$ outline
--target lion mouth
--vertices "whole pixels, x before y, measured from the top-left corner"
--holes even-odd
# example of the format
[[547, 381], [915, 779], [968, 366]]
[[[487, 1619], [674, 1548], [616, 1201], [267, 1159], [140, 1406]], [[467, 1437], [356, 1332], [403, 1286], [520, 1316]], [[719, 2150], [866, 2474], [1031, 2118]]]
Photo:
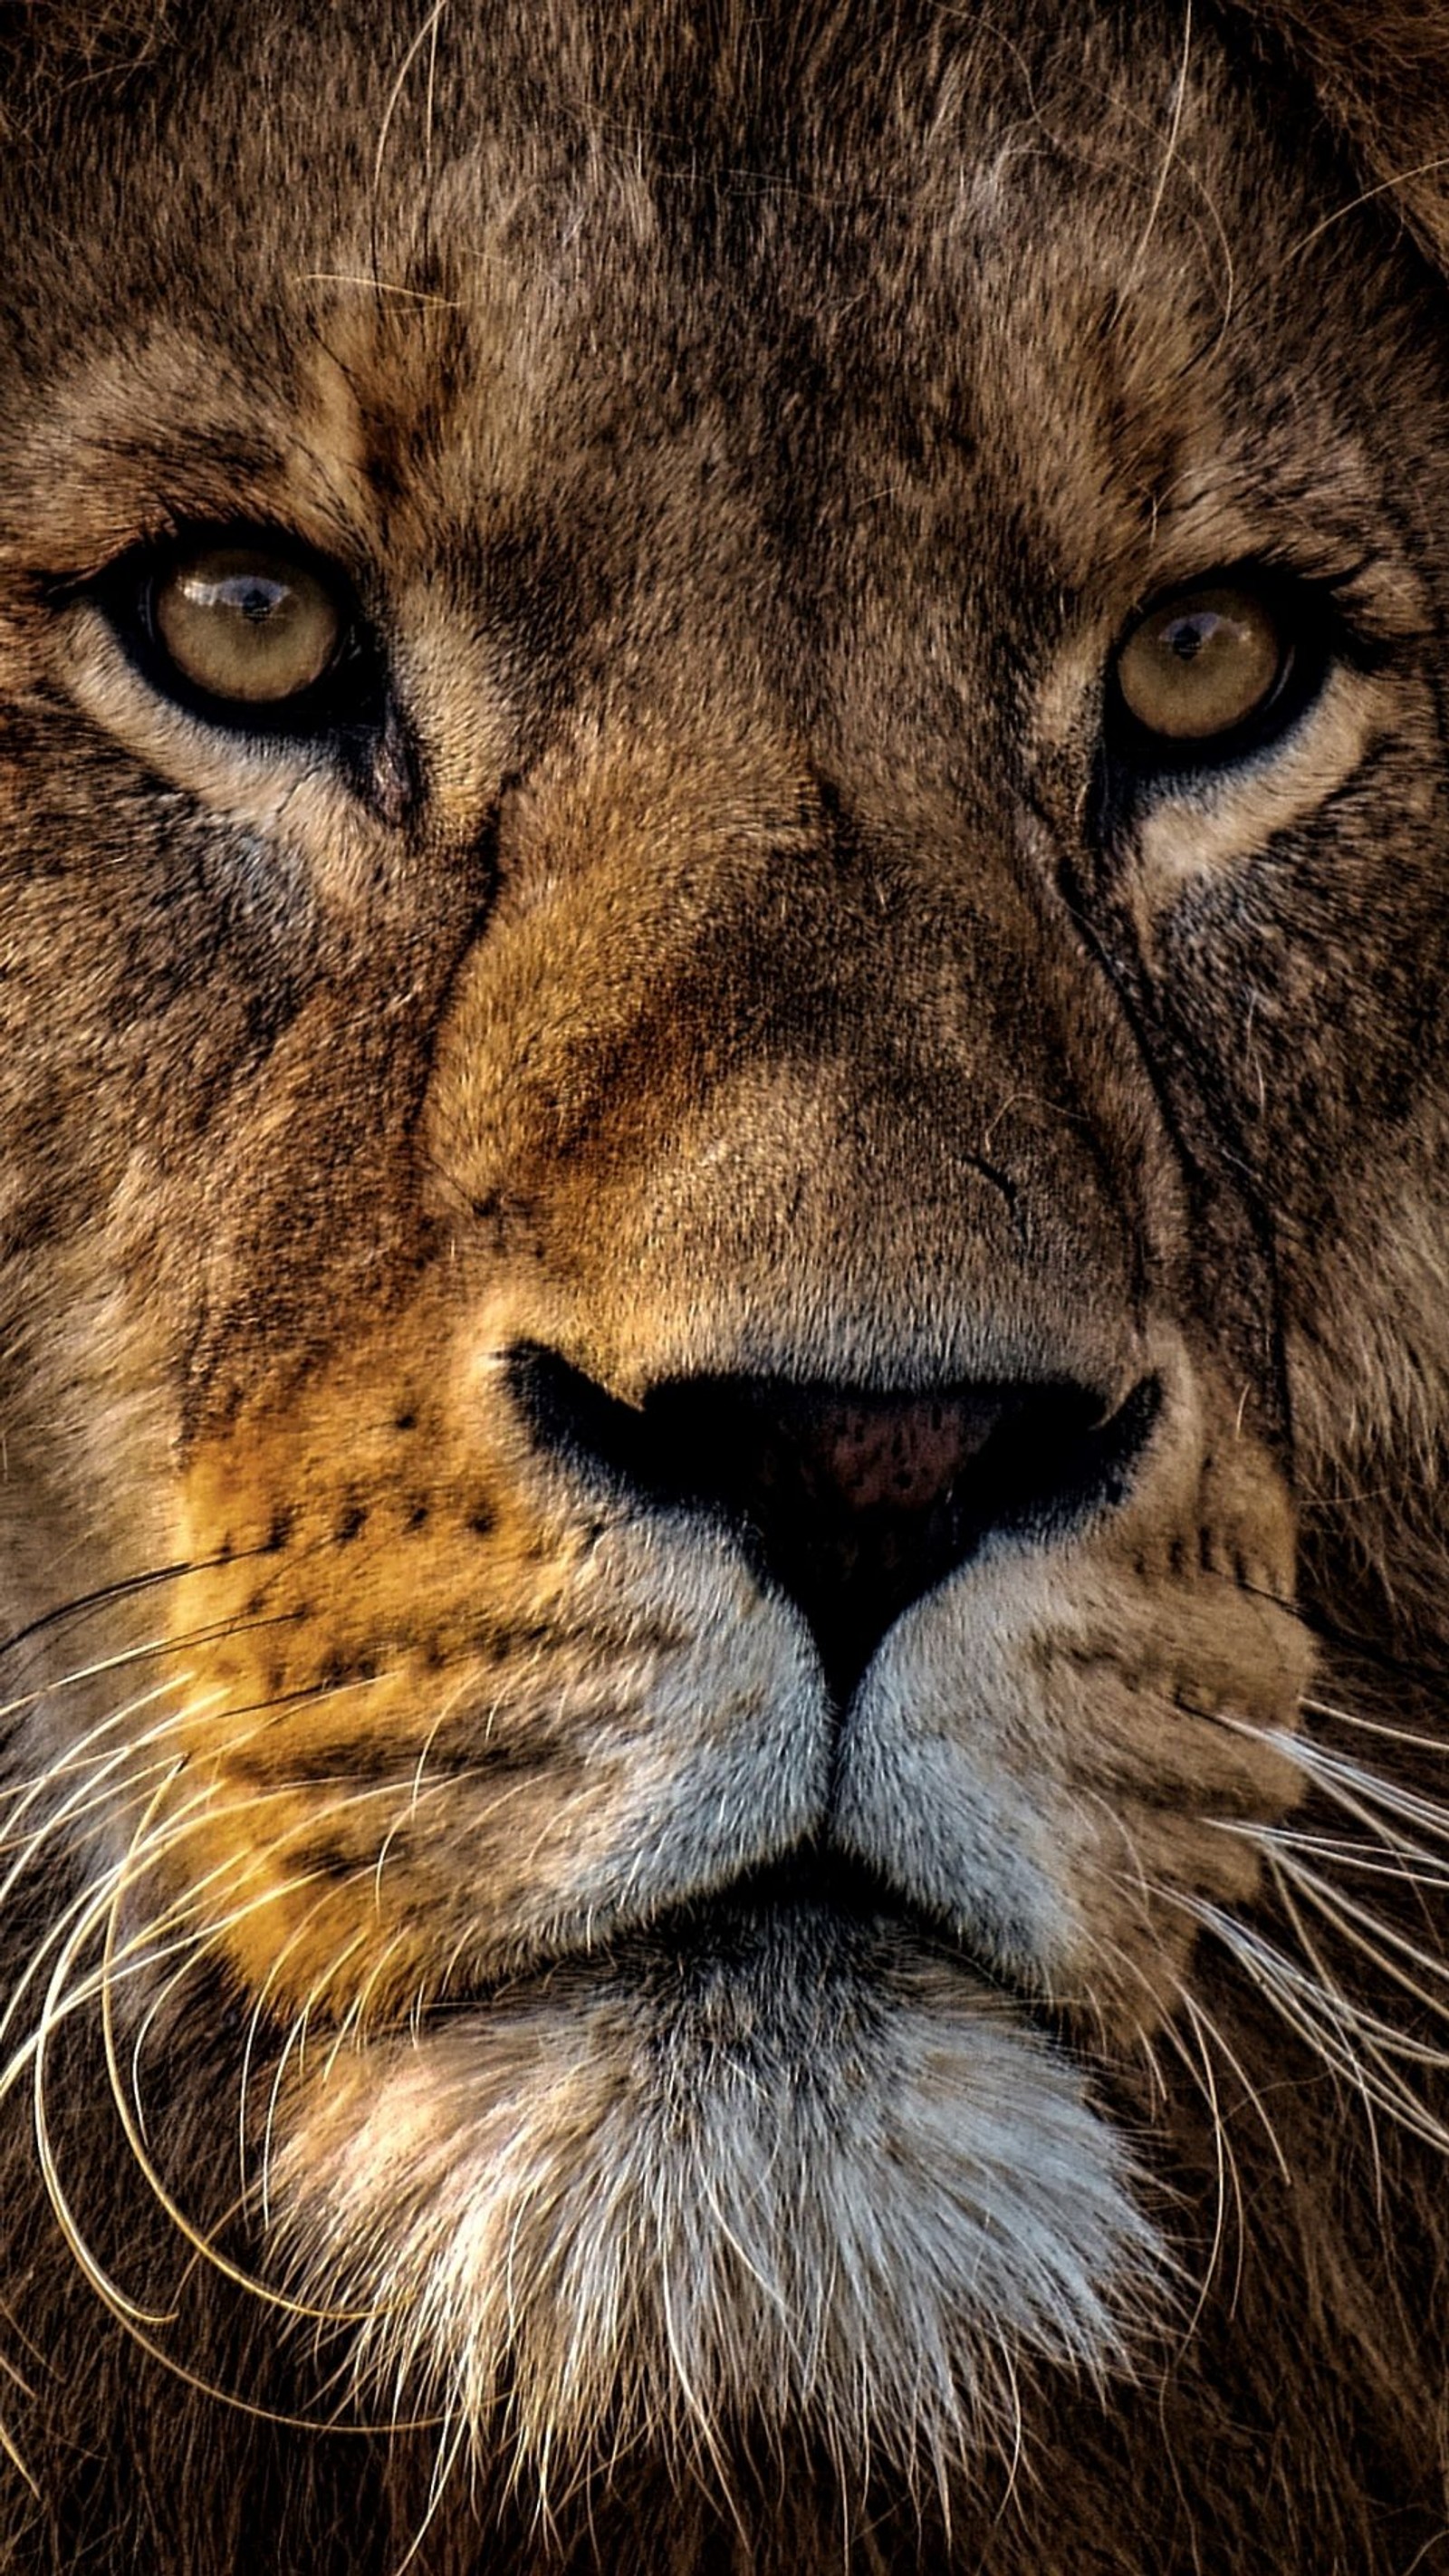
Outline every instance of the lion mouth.
[[738, 2035], [758, 2037], [761, 2005], [791, 1990], [849, 1991], [854, 2007], [876, 1987], [883, 1991], [905, 1957], [946, 1968], [982, 1994], [992, 1993], [1028, 2012], [1032, 2002], [986, 1953], [963, 1940], [956, 1929], [845, 1852], [816, 1843], [748, 1871], [718, 1889], [691, 1894], [601, 1937], [521, 1960], [497, 1977], [461, 1983], [442, 1994], [415, 2022], [426, 2028], [490, 2009], [531, 1989], [549, 1989], [569, 1980], [624, 1985], [652, 2004], [728, 2022], [744, 2012]]

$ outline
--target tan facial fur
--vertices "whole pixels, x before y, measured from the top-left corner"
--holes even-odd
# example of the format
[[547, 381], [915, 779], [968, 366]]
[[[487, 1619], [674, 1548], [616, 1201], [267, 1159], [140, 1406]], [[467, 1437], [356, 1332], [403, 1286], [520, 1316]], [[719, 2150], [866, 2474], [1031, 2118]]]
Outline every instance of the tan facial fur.
[[[1449, 1421], [1444, 1080], [1449, 403], [1436, 199], [1412, 191], [1413, 121], [1293, 11], [1033, 7], [1011, 31], [922, 8], [593, 6], [302, 11], [249, 0], [194, 27], [127, 6], [0, 29], [8, 273], [0, 330], [0, 1688], [5, 1724], [3, 2160], [0, 2553], [18, 2572], [516, 2575], [821, 2576], [831, 2567], [1041, 2576], [1256, 2576], [1429, 2566], [1443, 2518], [1442, 2328], [1424, 2300], [1442, 2236], [1444, 1460]], [[1161, 738], [1116, 662], [1156, 604], [1202, 596], [1285, 640], [1220, 732]], [[264, 634], [247, 566], [281, 567], [310, 623]], [[204, 572], [235, 590], [213, 638]]]

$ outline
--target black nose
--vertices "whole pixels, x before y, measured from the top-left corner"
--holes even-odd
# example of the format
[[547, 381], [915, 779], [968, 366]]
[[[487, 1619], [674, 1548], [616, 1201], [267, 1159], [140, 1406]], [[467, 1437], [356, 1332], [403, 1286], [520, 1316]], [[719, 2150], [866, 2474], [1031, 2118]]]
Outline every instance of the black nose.
[[691, 1505], [727, 1519], [763, 1573], [794, 1601], [811, 1627], [831, 1689], [843, 1706], [896, 1618], [1001, 1531], [1049, 1539], [1123, 1495], [1158, 1408], [1158, 1384], [1145, 1378], [1114, 1411], [1093, 1391], [1070, 1382], [970, 1383], [905, 1394], [769, 1379], [707, 1377], [661, 1382], [638, 1408], [621, 1404], [552, 1354], [534, 1350], [516, 1355], [514, 1383], [542, 1438], [657, 1504]]

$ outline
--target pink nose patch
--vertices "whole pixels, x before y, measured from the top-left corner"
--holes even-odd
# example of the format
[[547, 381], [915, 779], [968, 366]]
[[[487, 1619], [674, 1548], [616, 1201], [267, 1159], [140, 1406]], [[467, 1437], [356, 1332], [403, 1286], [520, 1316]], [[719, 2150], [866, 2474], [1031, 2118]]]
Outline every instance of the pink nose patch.
[[838, 1509], [865, 1511], [880, 1508], [906, 1513], [927, 1511], [947, 1494], [964, 1467], [980, 1452], [1001, 1419], [1001, 1407], [988, 1399], [976, 1404], [968, 1398], [885, 1398], [821, 1403], [795, 1429], [800, 1480], [813, 1499]]

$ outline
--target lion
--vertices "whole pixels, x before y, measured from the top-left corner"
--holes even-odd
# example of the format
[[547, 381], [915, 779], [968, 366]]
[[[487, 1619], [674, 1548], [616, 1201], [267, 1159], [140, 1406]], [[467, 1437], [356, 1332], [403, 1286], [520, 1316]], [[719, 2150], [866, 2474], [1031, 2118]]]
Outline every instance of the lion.
[[917, 0], [491, 0], [70, 6], [0, 12], [5, 275], [0, 433], [0, 1486], [4, 1747], [0, 2554], [7, 2569], [185, 2576], [607, 2576], [904, 2576], [1394, 2576], [1446, 2563], [1449, 1232], [1449, 329], [1449, 9], [1325, 7], [1047, 0], [999, 16]]

